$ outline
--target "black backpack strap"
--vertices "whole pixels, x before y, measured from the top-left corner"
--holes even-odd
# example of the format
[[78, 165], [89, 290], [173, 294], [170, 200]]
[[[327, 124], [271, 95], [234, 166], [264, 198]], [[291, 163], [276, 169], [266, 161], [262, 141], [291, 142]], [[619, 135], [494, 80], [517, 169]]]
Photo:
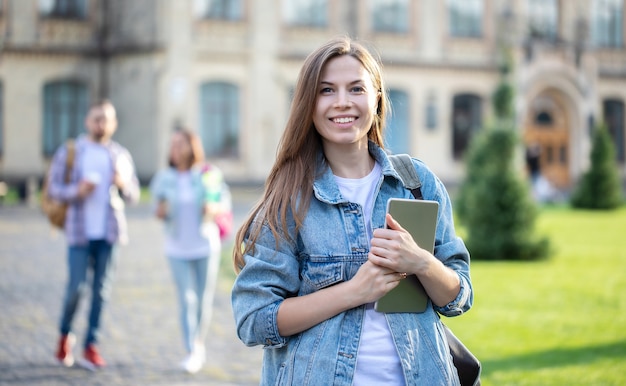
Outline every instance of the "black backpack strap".
[[405, 187], [410, 190], [415, 199], [423, 199], [421, 188], [421, 181], [416, 171], [410, 156], [407, 154], [398, 154], [394, 155], [390, 155], [389, 158], [395, 170], [400, 176]]

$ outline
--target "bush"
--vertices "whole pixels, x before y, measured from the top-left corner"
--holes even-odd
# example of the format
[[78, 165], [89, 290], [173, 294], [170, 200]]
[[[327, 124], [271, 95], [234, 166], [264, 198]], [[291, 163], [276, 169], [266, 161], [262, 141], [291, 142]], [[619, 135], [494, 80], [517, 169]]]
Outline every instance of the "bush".
[[600, 125], [595, 129], [591, 154], [591, 164], [590, 168], [583, 176], [570, 200], [571, 205], [576, 208], [595, 209], [613, 209], [619, 207], [623, 201], [620, 178], [615, 159], [615, 148], [609, 133], [604, 125]]
[[479, 133], [472, 142], [467, 157], [467, 169], [466, 177], [460, 189], [457, 205], [457, 212], [460, 221], [467, 230], [466, 243], [473, 259], [492, 260], [535, 260], [547, 257], [549, 250], [548, 239], [535, 236], [533, 231], [538, 209], [531, 197], [526, 183], [514, 169], [513, 157], [517, 139], [514, 131], [510, 129], [491, 129]]

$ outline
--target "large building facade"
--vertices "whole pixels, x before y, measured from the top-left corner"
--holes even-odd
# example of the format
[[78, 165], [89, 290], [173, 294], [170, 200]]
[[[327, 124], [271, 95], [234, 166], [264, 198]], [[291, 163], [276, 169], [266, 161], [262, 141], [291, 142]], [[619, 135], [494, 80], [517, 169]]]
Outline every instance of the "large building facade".
[[141, 178], [145, 182], [166, 163], [168, 138], [173, 129], [184, 125], [200, 132], [207, 156], [225, 170], [230, 182], [262, 181], [270, 170], [289, 109], [290, 98], [301, 64], [308, 53], [332, 36], [347, 35], [358, 38], [379, 51], [393, 108], [386, 139], [392, 152], [407, 152], [426, 161], [444, 181], [457, 182], [464, 176], [463, 156], [473, 135], [493, 123], [492, 95], [503, 79], [503, 65], [511, 69], [506, 77], [515, 91], [514, 111], [517, 131], [525, 144], [540, 144], [542, 173], [556, 186], [568, 190], [588, 167], [592, 131], [597, 124], [605, 123], [612, 135], [622, 176], [626, 175], [625, 146], [626, 56], [623, 0], [120, 0], [0, 0], [0, 178], [15, 183], [42, 177], [54, 150], [67, 138], [82, 133], [85, 110], [93, 100], [106, 96], [117, 106], [120, 125], [115, 138], [131, 149]]

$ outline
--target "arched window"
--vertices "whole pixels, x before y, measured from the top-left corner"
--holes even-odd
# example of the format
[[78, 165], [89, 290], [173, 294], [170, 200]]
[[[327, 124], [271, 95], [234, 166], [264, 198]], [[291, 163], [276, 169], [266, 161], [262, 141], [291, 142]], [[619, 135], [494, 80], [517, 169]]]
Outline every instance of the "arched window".
[[603, 102], [603, 118], [609, 132], [614, 142], [618, 161], [623, 163], [625, 160], [625, 132], [624, 128], [625, 124], [625, 113], [624, 115], [625, 108], [623, 100], [613, 99], [605, 99]]
[[239, 91], [238, 87], [232, 84], [223, 82], [208, 82], [201, 85], [200, 100], [200, 135], [202, 139], [204, 149], [208, 157], [238, 157], [239, 133]]
[[406, 92], [398, 90], [389, 90], [389, 98], [391, 102], [391, 113], [387, 118], [385, 141], [388, 148], [394, 153], [410, 153], [409, 116], [409, 98]]
[[69, 138], [74, 138], [79, 134], [84, 131], [84, 121], [89, 102], [89, 96], [88, 87], [84, 83], [77, 81], [56, 81], [44, 85], [43, 96], [43, 154], [47, 157], [52, 156], [57, 148]]
[[453, 142], [452, 145], [454, 159], [461, 159], [468, 147], [475, 133], [479, 131], [482, 125], [482, 102], [480, 97], [474, 94], [459, 94], [454, 96], [453, 100], [452, 117]]
[[537, 114], [535, 118], [535, 122], [537, 125], [544, 126], [548, 126], [552, 125], [553, 121], [552, 115], [548, 112], [546, 111], [542, 111]]

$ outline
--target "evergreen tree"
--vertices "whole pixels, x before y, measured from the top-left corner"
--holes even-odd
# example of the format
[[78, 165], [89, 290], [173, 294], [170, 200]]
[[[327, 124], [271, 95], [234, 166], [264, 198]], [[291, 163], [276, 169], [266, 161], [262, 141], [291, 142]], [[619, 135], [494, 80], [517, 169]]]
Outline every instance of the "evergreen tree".
[[514, 130], [499, 128], [483, 131], [473, 141], [468, 154], [468, 172], [460, 192], [457, 215], [467, 229], [466, 243], [473, 259], [492, 260], [533, 260], [545, 258], [549, 251], [549, 241], [534, 234], [533, 230], [538, 211], [530, 195], [526, 184], [514, 167], [514, 153], [517, 140]]
[[571, 198], [571, 205], [576, 208], [597, 209], [615, 209], [623, 203], [623, 199], [619, 174], [615, 160], [615, 148], [609, 133], [604, 125], [599, 125], [594, 132], [591, 156], [591, 165], [589, 170], [584, 174]]

